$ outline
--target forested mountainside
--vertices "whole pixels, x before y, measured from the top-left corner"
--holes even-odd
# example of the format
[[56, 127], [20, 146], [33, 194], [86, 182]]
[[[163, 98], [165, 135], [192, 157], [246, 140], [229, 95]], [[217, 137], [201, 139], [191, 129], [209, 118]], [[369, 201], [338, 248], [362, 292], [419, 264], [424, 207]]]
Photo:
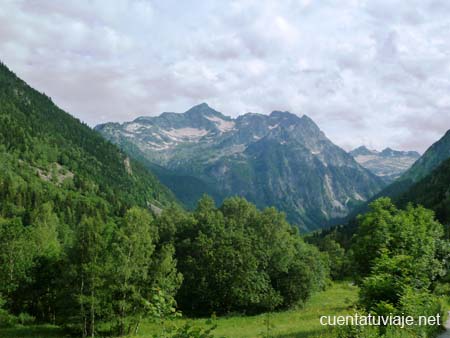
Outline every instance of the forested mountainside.
[[235, 119], [225, 116], [203, 103], [181, 114], [173, 113], [164, 113], [156, 117], [141, 117], [126, 123], [109, 123], [97, 126], [96, 130], [123, 149], [144, 160], [151, 169], [157, 167], [155, 172], [161, 180], [171, 186], [179, 199], [189, 206], [204, 192], [209, 192], [219, 203], [224, 197], [236, 195], [244, 197], [259, 207], [274, 206], [286, 213], [289, 220], [304, 229], [311, 230], [325, 226], [327, 222], [335, 218], [345, 216], [355, 206], [367, 200], [380, 190], [384, 184], [382, 180], [361, 166], [346, 152], [331, 142], [308, 116], [299, 117], [288, 112], [275, 111], [268, 115], [248, 113]]
[[450, 158], [450, 129], [440, 139], [429, 147], [426, 151], [416, 162], [412, 167], [401, 176], [401, 180], [410, 180], [413, 182], [417, 182], [432, 172], [432, 170], [436, 168], [447, 159]]
[[[21, 166], [24, 171], [32, 173], [44, 183], [49, 182], [67, 190], [94, 192], [107, 201], [118, 211], [132, 204], [145, 206], [149, 203], [164, 205], [175, 200], [170, 191], [159, 183], [156, 177], [140, 164], [130, 159], [114, 145], [106, 141], [94, 131], [57, 107], [49, 97], [34, 90], [8, 70], [5, 65], [0, 64], [0, 143], [4, 159], [2, 164], [9, 162], [12, 167]], [[8, 180], [6, 172], [2, 171], [3, 179]]]
[[356, 161], [376, 175], [384, 179], [388, 184], [402, 175], [407, 169], [409, 169], [420, 156], [419, 152], [413, 151], [399, 151], [387, 148], [381, 151], [371, 150], [364, 146], [361, 146], [349, 152], [355, 159]]
[[397, 203], [403, 206], [410, 202], [422, 205], [427, 208], [434, 210], [436, 214], [437, 219], [444, 224], [450, 225], [450, 159], [447, 159], [436, 168], [432, 172], [410, 187], [407, 191], [396, 198]]
[[[93, 307], [99, 298], [97, 293], [100, 271], [113, 271], [106, 268], [109, 263], [103, 259], [106, 251], [117, 252], [123, 250], [133, 232], [137, 232], [144, 242], [140, 248], [147, 264], [153, 259], [153, 272], [147, 274], [141, 263], [142, 278], [156, 285], [157, 273], [169, 273], [175, 264], [170, 261], [173, 251], [164, 247], [155, 248], [155, 230], [149, 226], [151, 217], [147, 206], [167, 207], [176, 201], [173, 195], [143, 166], [132, 160], [114, 145], [106, 141], [97, 133], [53, 104], [50, 98], [34, 90], [1, 64], [0, 71], [0, 320], [3, 326], [16, 319], [7, 312], [15, 314], [26, 313], [39, 321], [55, 323], [64, 321], [66, 325], [84, 323], [83, 332], [92, 331], [88, 322], [93, 310], [88, 311], [88, 305]], [[118, 266], [125, 266], [124, 256], [117, 255], [114, 260]], [[106, 247], [109, 241], [114, 241], [116, 248]], [[120, 291], [118, 285], [115, 291], [110, 288], [111, 296]], [[157, 260], [165, 260], [163, 268]], [[116, 276], [122, 275], [117, 267]], [[178, 277], [174, 275], [174, 284]]]

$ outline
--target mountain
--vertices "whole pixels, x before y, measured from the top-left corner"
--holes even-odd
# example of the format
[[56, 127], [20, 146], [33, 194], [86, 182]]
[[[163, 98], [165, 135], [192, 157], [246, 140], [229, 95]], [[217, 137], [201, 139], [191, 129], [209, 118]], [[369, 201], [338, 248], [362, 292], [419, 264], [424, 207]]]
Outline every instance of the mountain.
[[[148, 167], [161, 169], [155, 172], [163, 182], [171, 181], [178, 198], [189, 206], [204, 192], [211, 192], [219, 203], [225, 196], [237, 195], [242, 196], [253, 202], [259, 207], [274, 206], [286, 212], [289, 220], [305, 229], [312, 230], [323, 226], [332, 219], [344, 216], [355, 206], [371, 197], [383, 187], [382, 180], [362, 167], [346, 152], [331, 142], [310, 118], [305, 115], [301, 117], [287, 112], [275, 111], [268, 115], [250, 113], [234, 118], [226, 116], [203, 103], [181, 114], [167, 112], [155, 117], [140, 117], [131, 122], [102, 124], [94, 128], [106, 138], [119, 145], [125, 150], [144, 161]], [[186, 190], [190, 187], [198, 188], [193, 192]]]
[[429, 174], [442, 163], [450, 157], [450, 130], [448, 130], [442, 138], [433, 144], [413, 166], [406, 172], [402, 175], [401, 180], [410, 180], [415, 183]]
[[450, 157], [450, 131], [449, 129], [442, 138], [429, 147], [421, 157], [406, 171], [396, 180], [391, 184], [386, 187], [379, 193], [374, 198], [386, 196], [396, 199], [395, 198], [406, 192], [416, 183], [427, 176], [442, 163]]
[[443, 137], [428, 148], [421, 158], [392, 185], [387, 187], [382, 193], [393, 198], [400, 203], [403, 204], [410, 202], [418, 203], [435, 210], [442, 221], [448, 223], [450, 216], [448, 207], [449, 197], [450, 178], [449, 174], [450, 162], [450, 130], [448, 130]]
[[364, 146], [361, 146], [349, 152], [349, 154], [353, 156], [358, 163], [369, 170], [376, 175], [384, 179], [388, 183], [389, 183], [400, 177], [402, 173], [412, 166], [415, 161], [420, 157], [420, 153], [413, 151], [398, 151], [387, 148], [380, 152], [375, 150], [370, 150]]
[[[2, 189], [0, 196], [0, 209], [10, 216], [17, 214], [23, 218], [23, 223], [27, 224], [30, 216], [24, 210], [35, 210], [43, 203], [49, 203], [61, 212], [61, 219], [70, 219], [74, 226], [81, 217], [95, 211], [98, 214], [118, 215], [131, 205], [162, 207], [176, 201], [174, 195], [165, 187], [141, 164], [130, 158], [115, 145], [107, 141], [96, 132], [56, 106], [49, 97], [33, 89], [20, 79], [4, 65], [0, 63], [0, 155], [2, 166], [0, 173], [0, 185]], [[8, 195], [8, 188], [16, 200], [11, 204], [7, 204], [12, 197]], [[10, 211], [8, 205], [18, 205]]]
[[446, 225], [450, 224], [450, 158], [442, 163], [429, 174], [414, 184], [405, 192], [395, 199], [399, 204], [403, 206], [410, 202], [422, 205], [427, 208], [434, 210], [439, 221]]
[[450, 130], [445, 133], [444, 136], [428, 148], [422, 156], [407, 170], [398, 178], [388, 185], [386, 186], [379, 192], [373, 196], [365, 203], [354, 209], [347, 217], [343, 218], [340, 222], [343, 223], [350, 222], [351, 224], [358, 214], [364, 213], [368, 210], [368, 206], [372, 201], [381, 197], [389, 197], [395, 201], [399, 200], [406, 201], [408, 192], [411, 189], [423, 179], [424, 179], [445, 161], [450, 158]]

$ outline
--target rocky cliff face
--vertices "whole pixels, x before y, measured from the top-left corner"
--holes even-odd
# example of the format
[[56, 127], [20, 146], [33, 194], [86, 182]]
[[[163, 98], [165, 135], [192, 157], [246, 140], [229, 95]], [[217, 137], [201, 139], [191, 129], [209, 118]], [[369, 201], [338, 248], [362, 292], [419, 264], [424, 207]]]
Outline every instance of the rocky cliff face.
[[328, 221], [344, 216], [356, 205], [368, 199], [382, 188], [384, 182], [378, 177], [359, 165], [349, 154], [331, 142], [308, 116], [299, 117], [288, 112], [275, 111], [268, 115], [249, 113], [234, 119], [226, 116], [201, 103], [182, 114], [164, 113], [156, 117], [141, 117], [123, 124], [109, 123], [97, 126], [97, 130], [108, 139], [120, 145], [142, 159], [151, 167], [157, 165], [160, 170], [154, 170], [164, 183], [168, 184], [181, 200], [189, 205], [204, 191], [212, 193], [218, 202], [226, 196], [237, 195], [243, 196], [261, 207], [274, 206], [286, 212], [289, 220], [308, 230], [319, 228], [326, 225]]
[[384, 179], [388, 183], [393, 181], [402, 175], [406, 170], [410, 168], [413, 164], [420, 156], [420, 154], [414, 151], [398, 151], [387, 148], [380, 152], [375, 150], [370, 150], [364, 146], [361, 146], [350, 152], [357, 162], [369, 170], [376, 175]]

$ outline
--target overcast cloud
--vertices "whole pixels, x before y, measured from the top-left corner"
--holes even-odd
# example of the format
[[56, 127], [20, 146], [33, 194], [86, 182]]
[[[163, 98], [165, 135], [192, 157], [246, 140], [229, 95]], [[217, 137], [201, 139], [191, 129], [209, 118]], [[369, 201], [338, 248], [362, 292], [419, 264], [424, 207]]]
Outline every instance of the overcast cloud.
[[109, 121], [126, 121], [142, 115], [156, 115], [164, 111], [183, 112], [193, 105], [204, 102], [227, 115], [235, 116], [248, 112], [269, 113], [273, 110], [287, 110], [299, 115], [306, 114], [316, 121], [332, 141], [347, 149], [363, 144], [378, 149], [388, 146], [399, 149], [423, 151], [450, 127], [450, 2], [446, 0], [391, 0], [215, 1], [65, 0], [15, 1], [3, 0], [0, 9], [0, 59], [17, 74], [37, 89], [46, 93], [61, 107], [91, 125]]

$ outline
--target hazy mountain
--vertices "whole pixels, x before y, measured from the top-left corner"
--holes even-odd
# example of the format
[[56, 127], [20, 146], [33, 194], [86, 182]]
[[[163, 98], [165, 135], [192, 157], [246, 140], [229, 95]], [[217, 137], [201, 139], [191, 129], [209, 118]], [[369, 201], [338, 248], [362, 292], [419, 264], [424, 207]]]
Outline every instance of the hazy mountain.
[[275, 206], [286, 212], [289, 220], [309, 229], [319, 228], [332, 219], [344, 216], [356, 205], [366, 201], [383, 187], [382, 180], [361, 166], [346, 152], [331, 142], [308, 116], [299, 117], [288, 112], [275, 111], [268, 115], [250, 113], [234, 118], [227, 117], [203, 103], [181, 114], [173, 113], [164, 113], [156, 117], [140, 117], [131, 122], [102, 124], [96, 127], [104, 136], [145, 161], [148, 167], [160, 167], [156, 174], [165, 182], [172, 181], [172, 189], [185, 204], [191, 205], [202, 192], [211, 192], [219, 202], [225, 196], [242, 195], [260, 207]]
[[[349, 215], [349, 219], [355, 218], [357, 214], [365, 212], [370, 201], [381, 197], [390, 197], [395, 200], [400, 199], [404, 201], [407, 201], [406, 195], [410, 189], [411, 189], [423, 179], [427, 178], [432, 172], [444, 162], [450, 158], [450, 130], [445, 133], [444, 136], [428, 148], [422, 156], [406, 171], [398, 178], [375, 195], [365, 204], [357, 208]], [[428, 193], [433, 194], [433, 189]]]
[[380, 152], [375, 150], [370, 150], [364, 146], [361, 146], [349, 152], [359, 164], [366, 168], [376, 175], [381, 177], [387, 182], [391, 182], [401, 176], [407, 169], [411, 167], [416, 160], [421, 156], [417, 151], [402, 151], [392, 150], [391, 148], [387, 148]]

